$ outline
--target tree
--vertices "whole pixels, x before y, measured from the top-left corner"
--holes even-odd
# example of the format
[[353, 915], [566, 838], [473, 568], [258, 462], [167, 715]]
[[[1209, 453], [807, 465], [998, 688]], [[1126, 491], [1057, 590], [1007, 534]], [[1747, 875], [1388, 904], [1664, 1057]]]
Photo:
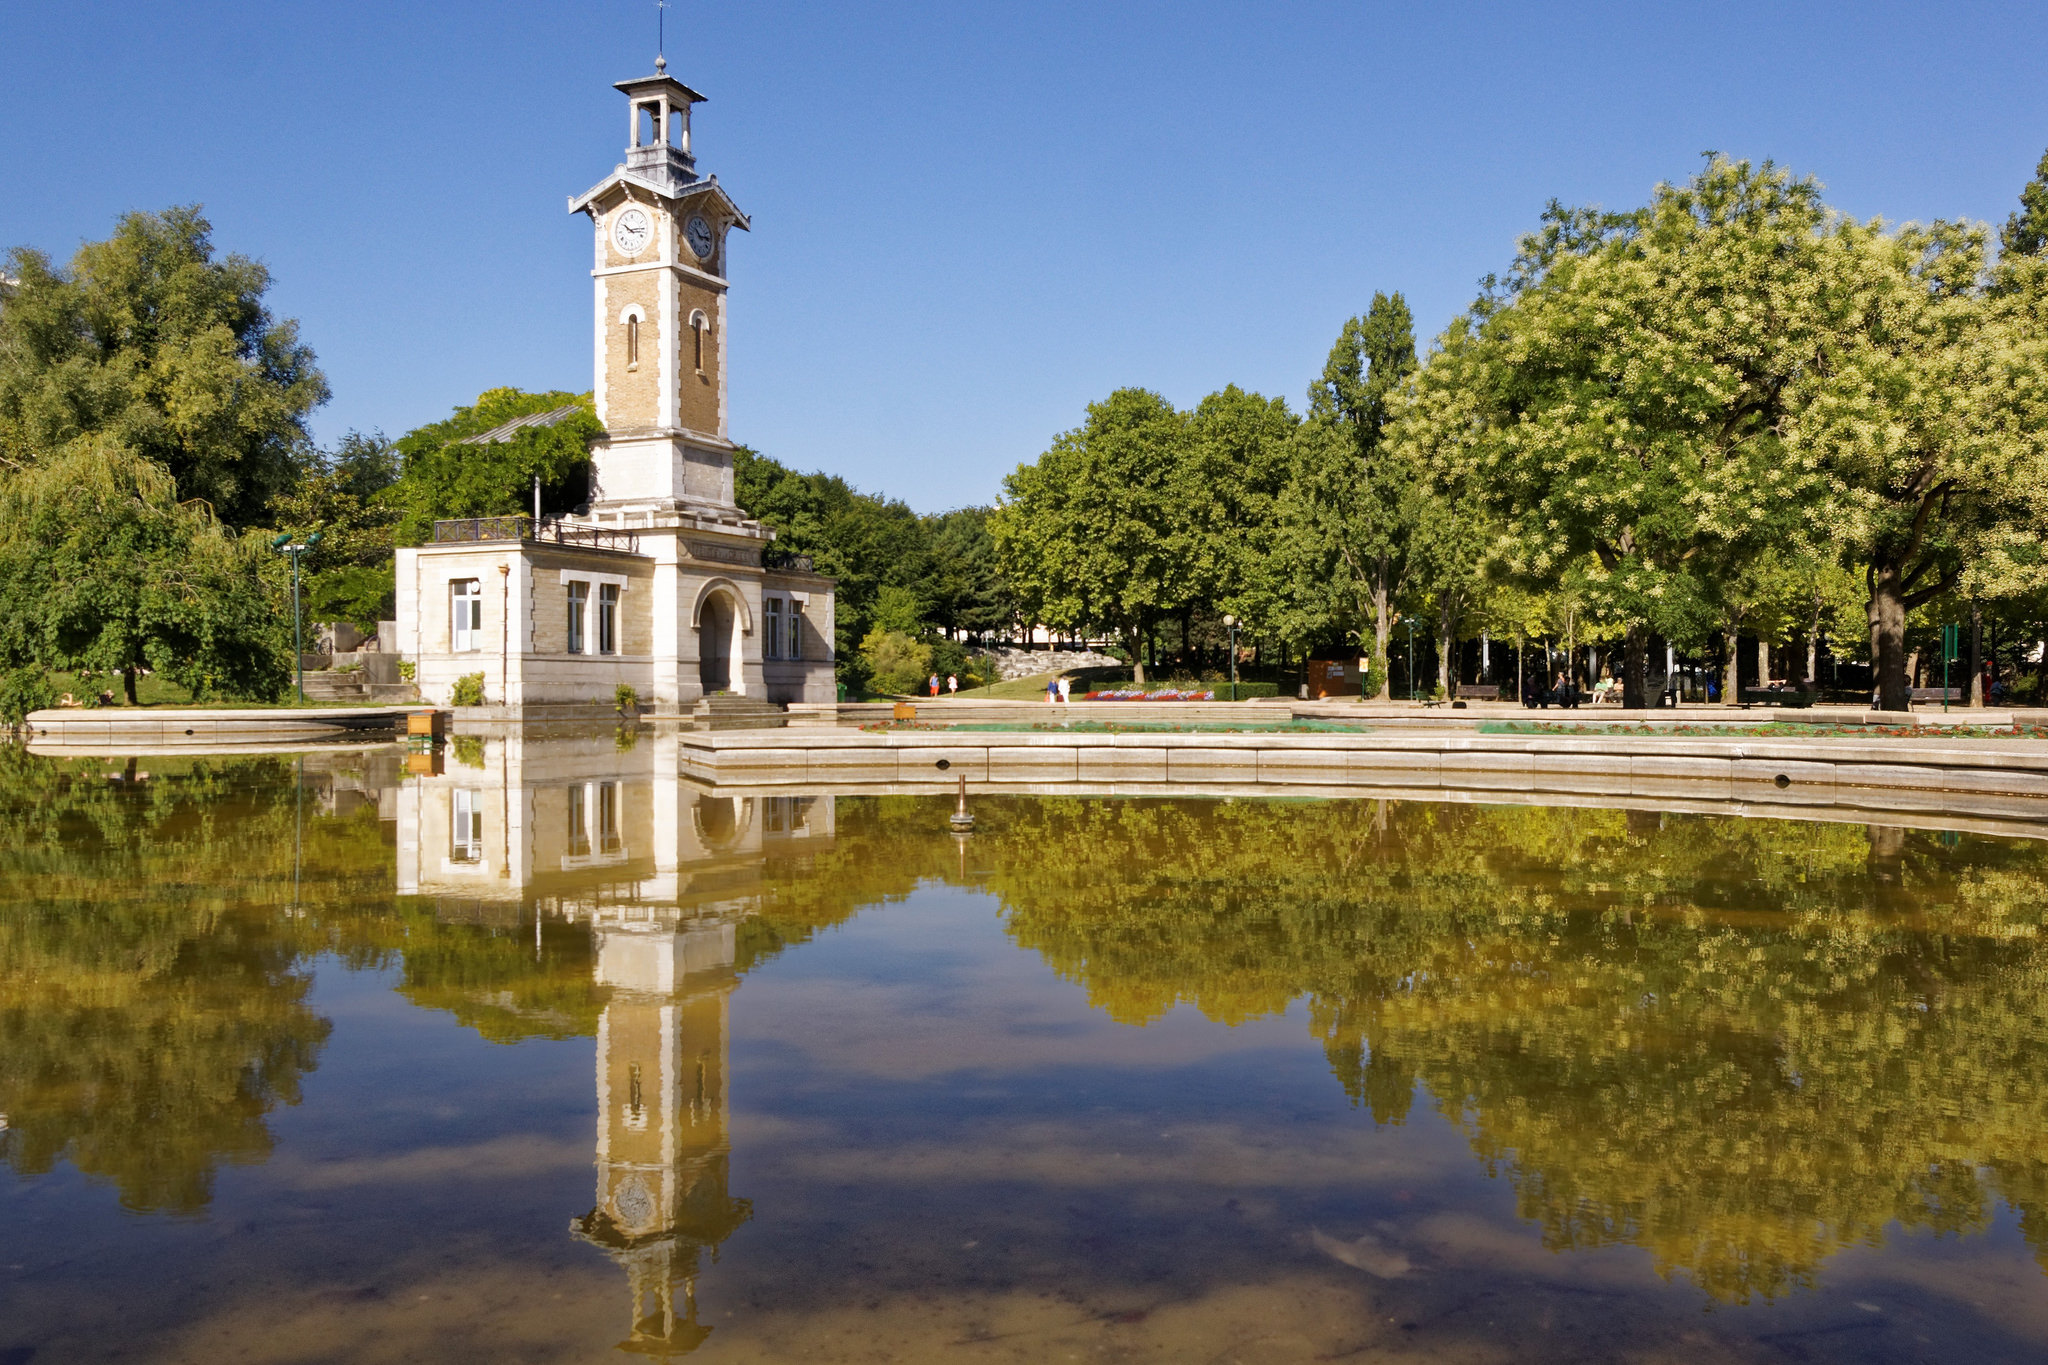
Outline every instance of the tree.
[[1802, 461], [1822, 478], [1830, 532], [1865, 573], [1872, 658], [1883, 710], [1906, 710], [1910, 702], [1905, 650], [1907, 614], [1956, 587], [1972, 567], [1984, 592], [2021, 591], [2039, 579], [2039, 536], [2048, 528], [2048, 257], [2016, 253], [1986, 276], [1983, 228], [1938, 223], [1886, 233], [1880, 225], [1844, 224], [1830, 242], [1842, 283], [1844, 325], [1820, 352], [1815, 378], [1787, 431]]
[[[402, 462], [399, 478], [385, 495], [398, 510], [397, 541], [411, 546], [430, 539], [434, 520], [530, 514], [535, 477], [540, 478], [542, 515], [571, 511], [589, 499], [590, 446], [604, 432], [595, 415], [590, 395], [555, 391], [531, 393], [509, 387], [486, 390], [471, 407], [458, 407], [450, 418], [415, 429], [394, 443]], [[473, 439], [513, 419], [569, 406], [580, 409], [560, 422], [518, 429], [506, 440], [477, 445]]]
[[735, 452], [734, 489], [739, 507], [778, 533], [771, 555], [810, 555], [818, 572], [837, 580], [835, 607], [835, 654], [839, 679], [855, 687], [867, 680], [858, 646], [872, 630], [881, 590], [892, 585], [914, 595], [918, 604], [914, 634], [922, 631], [937, 610], [931, 527], [903, 502], [861, 492], [836, 475], [797, 472], [744, 446]]
[[1197, 532], [1207, 544], [1200, 558], [1211, 578], [1199, 586], [1196, 601], [1183, 605], [1184, 626], [1193, 607], [1206, 604], [1239, 617], [1254, 631], [1268, 631], [1278, 624], [1273, 604], [1279, 590], [1272, 573], [1280, 535], [1280, 500], [1294, 472], [1296, 435], [1301, 423], [1282, 400], [1244, 391], [1233, 384], [1204, 398], [1189, 416], [1195, 466], [1187, 479], [1199, 514]]
[[255, 532], [236, 537], [220, 526], [203, 503], [178, 501], [173, 479], [158, 465], [105, 436], [79, 438], [34, 467], [0, 481], [0, 664], [119, 675], [129, 704], [134, 705], [138, 672], [152, 669], [202, 696], [221, 695], [268, 700], [280, 696], [289, 676], [288, 609], [282, 599], [280, 568]]
[[1198, 468], [1187, 418], [1154, 392], [1126, 388], [1089, 407], [1084, 426], [1063, 434], [1034, 464], [1021, 466], [1005, 480], [1005, 498], [989, 519], [1003, 571], [1030, 613], [1055, 628], [1102, 627], [1116, 632], [1131, 655], [1136, 682], [1146, 681], [1142, 647], [1153, 624], [1193, 601], [1200, 585], [1215, 582], [1215, 543], [1203, 534]]
[[315, 621], [349, 621], [368, 631], [388, 617], [396, 604], [392, 549], [399, 512], [387, 494], [399, 475], [397, 448], [380, 433], [368, 437], [351, 430], [333, 452], [317, 452], [291, 489], [272, 501], [269, 519], [274, 528], [302, 535], [318, 532], [323, 540], [301, 560], [307, 608]]
[[17, 278], [0, 308], [0, 464], [15, 470], [39, 463], [81, 436], [104, 436], [159, 466], [176, 480], [182, 498], [203, 500], [229, 526], [257, 525], [269, 500], [293, 481], [295, 455], [307, 444], [306, 418], [330, 393], [294, 321], [274, 319], [262, 302], [271, 280], [263, 264], [237, 254], [215, 258], [210, 225], [196, 206], [122, 216], [111, 239], [86, 244], [63, 269], [26, 246], [9, 253], [6, 272]]
[[982, 642], [1012, 626], [1017, 615], [1016, 604], [999, 570], [994, 541], [987, 527], [991, 508], [972, 505], [920, 519], [929, 538], [934, 595], [933, 620], [942, 627]]
[[1686, 186], [1660, 185], [1648, 207], [1623, 215], [1550, 206], [1541, 232], [1525, 239], [1511, 275], [1473, 309], [1471, 342], [1443, 348], [1452, 365], [1419, 378], [1421, 388], [1472, 386], [1479, 394], [1462, 441], [1467, 476], [1507, 522], [1502, 548], [1512, 570], [1535, 582], [1550, 580], [1589, 553], [1599, 566], [1590, 586], [1607, 618], [1625, 622], [1623, 683], [1626, 705], [1647, 705], [1647, 642], [1678, 575], [1707, 575], [1779, 537], [1824, 525], [1821, 479], [1788, 451], [1782, 435], [1799, 383], [1828, 334], [1827, 294], [1815, 284], [1830, 263], [1827, 218], [1814, 183], [1715, 156]]
[[1416, 367], [1412, 314], [1400, 293], [1375, 294], [1366, 314], [1346, 321], [1319, 380], [1311, 386], [1309, 415], [1286, 517], [1298, 588], [1327, 584], [1333, 597], [1319, 614], [1349, 627], [1350, 600], [1362, 595], [1372, 622], [1372, 665], [1381, 699], [1388, 695], [1388, 641], [1398, 598], [1408, 574], [1414, 466], [1396, 455], [1383, 437], [1394, 412], [1397, 388]]
[[2048, 251], [2048, 153], [2044, 153], [2036, 169], [2035, 176], [2020, 192], [2020, 208], [2009, 216], [2000, 234], [2001, 255], [2006, 258], [2021, 255], [2038, 256]]

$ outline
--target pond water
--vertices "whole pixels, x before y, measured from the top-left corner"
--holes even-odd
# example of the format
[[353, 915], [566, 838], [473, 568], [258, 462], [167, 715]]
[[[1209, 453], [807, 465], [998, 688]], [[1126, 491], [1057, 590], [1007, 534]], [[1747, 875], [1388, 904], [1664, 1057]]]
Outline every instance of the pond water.
[[277, 759], [64, 761], [0, 752], [0, 1361], [591, 1361], [626, 1351], [718, 1361], [2041, 1360], [2048, 1338], [2048, 843], [1887, 827], [1523, 805], [979, 796], [973, 834], [954, 837], [939, 796], [709, 793], [677, 780], [672, 747], [602, 739], [461, 743], [441, 771], [406, 776], [390, 751]]

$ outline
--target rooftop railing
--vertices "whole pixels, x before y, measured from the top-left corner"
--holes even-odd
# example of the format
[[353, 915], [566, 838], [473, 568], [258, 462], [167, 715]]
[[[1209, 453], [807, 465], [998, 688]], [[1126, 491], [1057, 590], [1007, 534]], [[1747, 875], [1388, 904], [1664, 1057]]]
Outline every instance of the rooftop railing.
[[434, 543], [536, 542], [638, 553], [638, 535], [626, 530], [571, 524], [544, 519], [537, 523], [529, 516], [509, 516], [440, 520], [434, 523]]

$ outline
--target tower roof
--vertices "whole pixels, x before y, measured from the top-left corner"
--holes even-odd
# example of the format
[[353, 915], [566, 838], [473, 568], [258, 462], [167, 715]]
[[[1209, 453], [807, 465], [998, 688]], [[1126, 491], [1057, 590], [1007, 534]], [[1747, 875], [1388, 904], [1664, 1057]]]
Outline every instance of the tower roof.
[[706, 102], [707, 97], [687, 86], [673, 76], [661, 73], [616, 82], [614, 87], [631, 98], [637, 100], [668, 95], [672, 104]]

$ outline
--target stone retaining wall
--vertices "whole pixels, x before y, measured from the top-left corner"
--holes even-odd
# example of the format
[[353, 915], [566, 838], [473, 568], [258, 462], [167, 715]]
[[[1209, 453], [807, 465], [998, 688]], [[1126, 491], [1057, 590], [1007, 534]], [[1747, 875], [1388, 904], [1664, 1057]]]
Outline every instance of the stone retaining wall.
[[2048, 823], [2048, 743], [2037, 741], [1668, 738], [1592, 736], [1483, 736], [1451, 732], [1430, 735], [1122, 734], [786, 730], [680, 734], [682, 771], [703, 781], [768, 786], [863, 783], [1019, 783], [1079, 790], [1227, 786], [1279, 794], [1303, 787], [1372, 791], [1546, 792], [1613, 797], [1766, 802], [1779, 807], [1846, 805], [1899, 812], [1967, 811]]

